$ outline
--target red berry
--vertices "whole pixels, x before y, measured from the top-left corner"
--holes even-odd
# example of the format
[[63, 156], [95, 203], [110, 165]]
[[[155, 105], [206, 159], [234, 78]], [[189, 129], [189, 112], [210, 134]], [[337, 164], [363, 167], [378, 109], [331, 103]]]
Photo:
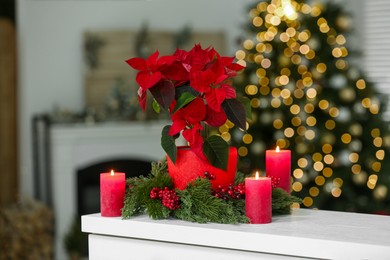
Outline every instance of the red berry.
[[245, 195], [245, 187], [244, 183], [241, 183], [237, 185], [231, 185], [233, 184], [226, 186], [218, 185], [213, 191], [213, 195], [218, 198], [226, 200], [229, 199], [242, 199]]
[[165, 187], [163, 191], [162, 189], [162, 197], [161, 195], [162, 200], [162, 204], [166, 207], [171, 210], [175, 210], [180, 207], [180, 198], [176, 193], [174, 190], [171, 190], [167, 187]]
[[160, 188], [154, 187], [150, 192], [150, 197], [151, 199], [155, 199], [160, 198], [160, 194], [161, 190]]

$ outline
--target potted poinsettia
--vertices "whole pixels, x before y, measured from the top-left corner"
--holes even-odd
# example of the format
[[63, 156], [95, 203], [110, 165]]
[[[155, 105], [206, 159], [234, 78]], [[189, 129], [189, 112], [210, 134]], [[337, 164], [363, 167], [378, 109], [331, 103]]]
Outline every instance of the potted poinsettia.
[[[162, 108], [168, 112], [172, 121], [171, 125], [165, 126], [162, 131], [161, 144], [167, 154], [168, 166], [168, 171], [177, 188], [184, 189], [188, 182], [200, 176], [205, 176], [211, 179], [213, 186], [221, 184], [226, 185], [233, 183], [236, 170], [237, 160], [237, 150], [229, 145], [220, 135], [204, 136], [205, 126], [219, 127], [229, 120], [242, 129], [246, 129], [246, 115], [250, 112], [245, 109], [250, 107], [246, 99], [237, 97], [236, 92], [232, 85], [232, 79], [244, 67], [234, 62], [234, 57], [223, 57], [212, 47], [204, 49], [198, 44], [189, 51], [177, 49], [172, 55], [159, 57], [159, 52], [157, 51], [147, 58], [132, 58], [126, 61], [132, 68], [138, 71], [136, 79], [139, 86], [138, 95], [140, 105], [145, 111], [148, 91], [153, 96], [153, 107], [157, 112]], [[188, 143], [188, 147], [177, 147], [175, 141], [181, 135]]]

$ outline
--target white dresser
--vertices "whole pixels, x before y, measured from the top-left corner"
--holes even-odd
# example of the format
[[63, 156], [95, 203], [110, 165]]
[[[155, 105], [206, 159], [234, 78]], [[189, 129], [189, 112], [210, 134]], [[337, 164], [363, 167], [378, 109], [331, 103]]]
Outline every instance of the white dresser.
[[300, 259], [304, 258], [315, 259], [390, 259], [390, 216], [385, 216], [327, 211], [303, 209], [295, 209], [291, 215], [275, 216], [272, 223], [260, 225], [243, 224], [235, 225], [213, 224], [199, 224], [172, 219], [164, 220], [152, 220], [147, 216], [138, 216], [128, 220], [123, 220], [119, 217], [115, 218], [101, 218], [100, 213], [82, 216], [82, 231], [89, 233], [89, 259], [148, 259], [152, 260], [193, 259], [211, 260], [272, 259]]

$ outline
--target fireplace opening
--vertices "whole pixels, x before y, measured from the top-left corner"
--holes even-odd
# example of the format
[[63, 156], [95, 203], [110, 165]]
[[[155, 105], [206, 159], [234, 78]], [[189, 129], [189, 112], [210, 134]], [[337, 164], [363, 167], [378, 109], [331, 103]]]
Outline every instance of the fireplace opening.
[[151, 169], [151, 161], [135, 159], [116, 159], [97, 163], [77, 170], [77, 210], [78, 216], [100, 212], [100, 173], [105, 172], [109, 172], [113, 169], [116, 172], [123, 172], [126, 174], [126, 178], [140, 176], [142, 175], [147, 176]]

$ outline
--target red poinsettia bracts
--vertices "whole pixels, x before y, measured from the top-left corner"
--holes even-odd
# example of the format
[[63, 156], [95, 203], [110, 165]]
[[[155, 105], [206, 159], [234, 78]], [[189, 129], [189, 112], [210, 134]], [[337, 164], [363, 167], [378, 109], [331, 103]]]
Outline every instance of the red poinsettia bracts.
[[140, 87], [138, 91], [138, 99], [141, 107], [144, 111], [146, 107], [147, 90], [159, 83], [159, 82], [167, 77], [163, 73], [164, 69], [165, 69], [175, 61], [175, 57], [171, 56], [163, 56], [158, 59], [159, 53], [157, 50], [156, 52], [146, 59], [140, 58], [133, 58], [126, 61], [130, 66], [139, 71], [136, 76], [136, 80]]
[[140, 71], [137, 75], [136, 80], [139, 85], [142, 89], [146, 91], [160, 81], [165, 76], [161, 72], [165, 67], [171, 64], [175, 61], [175, 56], [163, 56], [158, 59], [159, 51], [154, 52], [149, 58], [145, 59], [141, 58], [133, 58], [126, 61], [129, 65], [135, 69]]
[[[147, 58], [133, 58], [126, 61], [131, 67], [138, 71], [136, 79], [139, 86], [138, 95], [140, 105], [144, 110], [146, 106], [147, 92], [149, 91], [157, 103], [169, 112], [173, 123], [163, 130], [162, 145], [167, 154], [175, 161], [176, 152], [174, 139], [180, 134], [187, 140], [192, 150], [201, 158], [220, 157], [210, 154], [210, 150], [215, 153], [221, 147], [222, 138], [213, 138], [212, 142], [202, 137], [201, 133], [204, 129], [203, 123], [216, 127], [221, 126], [228, 119], [241, 128], [245, 128], [245, 118], [246, 112], [244, 107], [236, 98], [236, 92], [232, 85], [232, 78], [236, 76], [238, 71], [242, 70], [244, 67], [234, 62], [234, 57], [223, 57], [212, 47], [204, 49], [198, 43], [189, 51], [177, 49], [172, 56], [159, 56], [158, 50]], [[204, 149], [205, 141], [209, 149]], [[226, 165], [223, 161], [221, 169]]]
[[192, 132], [198, 130], [203, 130], [201, 123], [204, 119], [206, 115], [206, 107], [202, 98], [199, 97], [194, 99], [191, 103], [174, 113], [171, 117], [173, 123], [170, 129], [169, 134], [173, 136], [179, 133], [183, 130]]
[[222, 110], [218, 112], [217, 112], [213, 110], [208, 106], [206, 106], [206, 117], [204, 120], [207, 124], [213, 127], [218, 127], [222, 125], [226, 122], [227, 118], [226, 113]]
[[228, 98], [236, 98], [236, 93], [234, 88], [230, 85], [225, 82], [228, 76], [225, 72], [224, 68], [221, 63], [220, 65], [217, 61], [214, 66], [207, 70], [202, 71], [198, 71], [194, 73], [191, 73], [190, 83], [193, 88], [202, 93], [208, 105], [212, 109], [217, 112], [221, 112], [221, 105], [224, 100]]

